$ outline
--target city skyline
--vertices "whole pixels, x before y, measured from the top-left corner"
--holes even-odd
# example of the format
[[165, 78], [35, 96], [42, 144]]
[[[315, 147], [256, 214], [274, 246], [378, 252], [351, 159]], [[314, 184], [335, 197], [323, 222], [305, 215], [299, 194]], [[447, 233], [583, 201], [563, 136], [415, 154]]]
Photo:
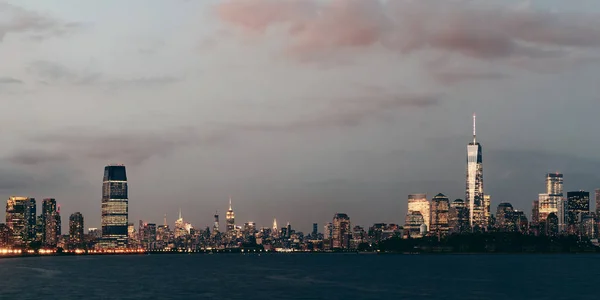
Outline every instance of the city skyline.
[[[121, 1], [109, 0], [75, 5], [63, 0], [13, 0], [0, 3], [0, 54], [6, 58], [0, 65], [0, 98], [3, 102], [1, 134], [5, 145], [0, 153], [0, 199], [20, 195], [40, 200], [50, 196], [62, 205], [62, 228], [67, 228], [70, 213], [82, 212], [86, 226], [100, 228], [99, 169], [114, 162], [128, 166], [130, 220], [150, 220], [160, 225], [165, 214], [172, 225], [180, 207], [191, 224], [212, 226], [213, 213], [218, 209], [224, 229], [229, 194], [234, 201], [236, 223], [270, 224], [274, 218], [310, 233], [312, 223], [330, 222], [331, 215], [342, 211], [350, 216], [354, 225], [376, 222], [404, 223], [408, 193], [444, 194], [451, 200], [465, 198], [465, 144], [471, 139], [470, 114], [478, 112], [478, 139], [484, 147], [485, 193], [491, 195], [493, 213], [498, 203], [508, 202], [525, 212], [544, 190], [544, 173], [564, 173], [564, 191], [593, 191], [600, 186], [598, 146], [595, 114], [600, 108], [596, 66], [600, 61], [600, 3], [582, 0], [575, 5], [562, 1], [488, 1], [489, 7], [474, 1], [302, 1], [292, 5], [274, 5], [274, 1], [257, 0], [250, 6], [238, 1], [131, 1], [125, 11]], [[527, 31], [515, 30], [517, 24], [531, 24]], [[282, 18], [272, 19], [259, 11], [270, 11]]]

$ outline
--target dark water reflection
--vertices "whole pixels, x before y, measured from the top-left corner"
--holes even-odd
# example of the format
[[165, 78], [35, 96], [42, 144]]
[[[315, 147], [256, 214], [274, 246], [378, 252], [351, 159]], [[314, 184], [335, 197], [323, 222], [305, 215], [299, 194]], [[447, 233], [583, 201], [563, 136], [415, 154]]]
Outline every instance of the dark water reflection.
[[175, 255], [44, 257], [0, 260], [0, 299], [597, 299], [600, 271], [600, 255], [413, 255], [375, 255], [299, 254], [277, 255], [233, 255]]

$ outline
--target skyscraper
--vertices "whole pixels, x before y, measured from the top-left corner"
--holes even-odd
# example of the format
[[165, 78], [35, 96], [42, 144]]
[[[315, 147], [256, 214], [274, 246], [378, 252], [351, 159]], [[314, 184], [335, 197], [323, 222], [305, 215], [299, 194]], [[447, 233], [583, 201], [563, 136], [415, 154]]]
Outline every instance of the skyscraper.
[[431, 227], [429, 231], [436, 234], [446, 235], [449, 230], [449, 218], [448, 214], [450, 205], [448, 197], [440, 193], [431, 200]]
[[61, 233], [60, 225], [61, 221], [59, 212], [59, 208], [54, 198], [44, 198], [42, 204], [42, 215], [43, 233], [43, 244], [47, 246], [53, 247], [57, 246], [59, 237]]
[[7, 201], [5, 218], [6, 216], [6, 224], [12, 233], [12, 238], [11, 236], [12, 243], [17, 246], [25, 246], [28, 234], [27, 230], [26, 211], [29, 198], [25, 197], [11, 196]]
[[84, 243], [84, 220], [83, 215], [79, 212], [74, 212], [69, 218], [69, 243], [72, 248], [81, 248]]
[[407, 211], [409, 215], [412, 212], [420, 212], [424, 219], [424, 223], [429, 230], [430, 226], [430, 204], [427, 198], [426, 194], [409, 194], [408, 197], [408, 207]]
[[546, 176], [546, 192], [539, 195], [539, 221], [544, 222], [547, 217], [550, 213], [554, 213], [558, 220], [559, 226], [564, 223], [564, 216], [559, 215], [559, 205], [562, 204], [563, 192], [563, 174], [557, 173], [547, 173]]
[[125, 248], [127, 245], [128, 231], [128, 186], [126, 173], [126, 169], [124, 165], [110, 165], [105, 167], [103, 180], [102, 203], [102, 246], [108, 248]]
[[469, 210], [469, 220], [471, 228], [476, 227], [485, 228], [487, 224], [487, 220], [485, 220], [485, 215], [483, 181], [482, 147], [476, 138], [476, 116], [473, 114], [473, 141], [468, 144], [467, 149], [467, 165], [466, 188], [466, 196], [465, 200]]
[[470, 228], [469, 223], [469, 218], [468, 209], [465, 203], [462, 199], [456, 199], [450, 204], [449, 213], [448, 211], [449, 218], [448, 223], [449, 221], [449, 229], [450, 233], [460, 233], [464, 232], [468, 228]]
[[500, 203], [498, 206], [496, 216], [496, 228], [500, 231], [517, 231], [517, 224], [516, 215], [513, 206], [509, 203]]
[[25, 209], [26, 234], [25, 238], [27, 242], [33, 242], [36, 238], [36, 203], [35, 198], [28, 198]]
[[219, 232], [219, 216], [217, 211], [216, 211], [214, 216], [213, 233], [214, 234], [220, 233]]
[[540, 210], [539, 200], [538, 198], [538, 200], [534, 200], [532, 204], [531, 225], [535, 226], [539, 225], [540, 215], [539, 208]]
[[231, 232], [235, 230], [235, 216], [234, 212], [232, 208], [232, 201], [230, 196], [229, 201], [229, 208], [226, 214], [226, 220], [227, 226], [226, 228], [227, 232]]
[[596, 215], [599, 216], [600, 216], [600, 189], [596, 189], [595, 192], [595, 207]]
[[343, 213], [338, 213], [334, 215], [332, 226], [333, 224], [332, 233], [332, 245], [334, 249], [348, 249], [350, 245], [351, 234], [350, 219], [347, 214]]
[[570, 228], [570, 232], [574, 232], [573, 228], [581, 219], [582, 214], [590, 212], [590, 198], [589, 192], [583, 191], [572, 191], [567, 193], [567, 223]]

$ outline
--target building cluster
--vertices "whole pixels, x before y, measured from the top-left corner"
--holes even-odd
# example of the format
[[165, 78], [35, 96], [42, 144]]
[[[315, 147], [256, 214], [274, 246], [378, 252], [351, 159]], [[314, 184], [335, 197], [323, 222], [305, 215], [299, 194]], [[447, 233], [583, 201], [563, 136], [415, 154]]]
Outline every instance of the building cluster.
[[440, 193], [429, 200], [425, 194], [412, 194], [408, 196], [408, 208], [403, 231], [403, 238], [418, 238], [426, 236], [444, 236], [450, 234], [497, 231], [504, 232], [519, 232], [524, 234], [543, 235], [576, 235], [592, 239], [597, 238], [598, 226], [600, 219], [600, 189], [596, 191], [596, 212], [590, 212], [590, 199], [589, 192], [583, 191], [570, 191], [564, 198], [563, 189], [563, 174], [557, 173], [548, 173], [545, 178], [546, 190], [534, 201], [530, 220], [528, 220], [524, 212], [516, 209], [510, 203], [504, 202], [498, 205], [495, 216], [490, 212], [491, 196], [484, 193], [482, 145], [476, 140], [475, 115], [473, 121], [473, 140], [467, 146], [467, 163], [465, 200], [457, 199], [451, 202], [448, 197]]
[[467, 146], [466, 188], [465, 199], [450, 200], [446, 195], [440, 193], [429, 199], [426, 194], [412, 194], [408, 196], [408, 208], [404, 225], [378, 223], [366, 229], [360, 226], [352, 226], [348, 214], [336, 213], [330, 222], [326, 223], [320, 233], [318, 224], [314, 223], [311, 232], [306, 234], [296, 230], [289, 224], [279, 227], [275, 218], [271, 227], [259, 227], [253, 222], [237, 223], [231, 197], [225, 216], [225, 227], [220, 227], [219, 214], [215, 212], [213, 226], [196, 228], [182, 218], [181, 209], [173, 227], [168, 226], [166, 214], [162, 225], [140, 220], [137, 227], [129, 219], [128, 185], [125, 165], [108, 165], [104, 170], [101, 204], [101, 229], [89, 228], [88, 233], [84, 235], [84, 218], [79, 211], [70, 215], [68, 234], [62, 235], [60, 207], [54, 198], [43, 199], [41, 213], [37, 216], [36, 199], [27, 197], [9, 197], [6, 207], [6, 223], [0, 225], [0, 247], [5, 249], [58, 248], [73, 250], [91, 249], [96, 250], [147, 250], [152, 251], [254, 248], [285, 251], [292, 250], [318, 251], [337, 250], [358, 250], [390, 238], [420, 238], [428, 236], [441, 238], [453, 234], [496, 231], [540, 235], [577, 235], [588, 238], [597, 238], [600, 203], [600, 190], [596, 190], [596, 213], [590, 212], [590, 197], [587, 191], [573, 191], [563, 195], [563, 175], [559, 173], [546, 174], [546, 190], [534, 201], [530, 221], [523, 211], [517, 210], [509, 203], [499, 203], [495, 215], [491, 213], [491, 196], [484, 193], [482, 145], [476, 140], [475, 117], [473, 117], [473, 139]]
[[78, 212], [71, 215], [69, 219], [69, 235], [62, 235], [61, 224], [60, 206], [54, 198], [49, 198], [43, 199], [42, 204], [41, 214], [37, 215], [36, 198], [12, 196], [7, 199], [5, 224], [0, 224], [0, 248], [25, 248], [29, 247], [38, 248], [44, 247], [53, 248], [59, 247], [68, 248], [79, 248], [83, 247], [84, 241], [84, 227], [82, 214]]

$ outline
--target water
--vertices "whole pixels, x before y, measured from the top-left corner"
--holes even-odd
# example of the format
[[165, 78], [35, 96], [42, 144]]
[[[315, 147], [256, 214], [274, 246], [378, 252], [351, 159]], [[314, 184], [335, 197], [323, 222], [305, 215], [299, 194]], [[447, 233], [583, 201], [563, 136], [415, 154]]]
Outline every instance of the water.
[[598, 280], [600, 273], [600, 255], [364, 255], [346, 254], [230, 255], [166, 255], [47, 257], [0, 259], [0, 299], [382, 299], [595, 299], [598, 294]]

